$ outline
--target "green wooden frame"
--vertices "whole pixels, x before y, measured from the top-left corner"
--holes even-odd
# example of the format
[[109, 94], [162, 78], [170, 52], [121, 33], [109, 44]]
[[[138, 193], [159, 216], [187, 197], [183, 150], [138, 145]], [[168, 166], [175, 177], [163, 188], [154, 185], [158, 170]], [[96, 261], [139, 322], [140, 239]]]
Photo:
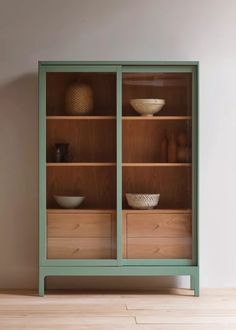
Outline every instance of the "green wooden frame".
[[[79, 62], [75, 61], [65, 62], [44, 61], [46, 62], [39, 62], [39, 295], [44, 296], [45, 277], [56, 275], [60, 276], [64, 275], [71, 276], [75, 275], [100, 276], [114, 275], [123, 276], [161, 276], [166, 275], [170, 276], [185, 275], [189, 275], [191, 279], [191, 287], [197, 297], [199, 294], [199, 279], [198, 228], [199, 224], [198, 215], [198, 87], [199, 63], [186, 61], [176, 62], [136, 62], [111, 61], [107, 62]], [[116, 127], [117, 151], [116, 181], [117, 187], [117, 207], [116, 211], [117, 225], [117, 259], [103, 260], [47, 260], [46, 255], [46, 167], [46, 72], [112, 72], [116, 73], [117, 110]], [[193, 246], [192, 259], [166, 259], [162, 260], [122, 259], [122, 72], [192, 72], [192, 89], [193, 94], [192, 103], [193, 166], [192, 171], [193, 190], [192, 197], [192, 212], [193, 216], [192, 227]]]

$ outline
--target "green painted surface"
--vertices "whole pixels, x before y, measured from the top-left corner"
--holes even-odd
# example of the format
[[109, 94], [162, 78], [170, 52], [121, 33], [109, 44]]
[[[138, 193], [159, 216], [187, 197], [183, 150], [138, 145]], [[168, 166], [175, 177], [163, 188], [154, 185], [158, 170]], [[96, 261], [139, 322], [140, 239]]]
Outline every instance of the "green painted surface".
[[43, 276], [66, 275], [71, 276], [75, 275], [82, 276], [116, 276], [120, 275], [121, 276], [161, 276], [165, 275], [168, 276], [183, 275], [181, 276], [188, 275], [197, 275], [197, 267], [189, 266], [161, 266], [163, 267], [157, 266], [125, 266], [119, 267], [115, 266], [107, 267], [97, 267], [42, 267], [41, 269]]
[[191, 280], [191, 289], [194, 290], [194, 295], [198, 297], [200, 293], [199, 286], [199, 268], [195, 266], [125, 266], [119, 267], [115, 266], [107, 267], [69, 267], [62, 266], [52, 267], [40, 267], [39, 276], [39, 295], [44, 297], [45, 283], [45, 278], [49, 276], [190, 276]]
[[193, 266], [193, 263], [191, 259], [144, 259], [124, 259], [123, 261], [123, 265], [132, 266], [141, 266], [139, 265], [146, 266], [188, 266]]
[[[119, 265], [119, 261], [118, 263], [116, 259], [92, 259], [86, 260], [68, 259], [64, 260], [56, 259], [48, 259], [41, 263], [42, 266], [115, 266]], [[166, 265], [175, 266], [194, 266], [191, 259], [150, 259], [142, 260], [144, 259], [123, 259], [121, 258], [120, 264], [128, 266], [138, 266], [142, 265], [153, 266], [157, 265], [160, 266], [168, 266]], [[121, 237], [118, 238], [121, 240]]]
[[46, 119], [45, 121], [46, 115], [46, 73], [44, 67], [39, 67], [39, 262], [41, 266], [46, 258], [46, 197], [45, 199], [46, 193], [46, 166], [45, 168], [46, 160]]
[[117, 141], [116, 142], [117, 146], [116, 153], [116, 175], [117, 173], [116, 182], [117, 188], [116, 213], [117, 227], [116, 225], [117, 231], [117, 257], [118, 265], [122, 265], [122, 74], [120, 65], [117, 69], [117, 102], [116, 125], [116, 137]]
[[38, 115], [39, 123], [39, 227], [38, 225], [39, 231], [39, 294], [41, 297], [44, 293], [44, 273], [42, 267], [46, 259], [46, 198], [45, 200], [46, 192], [46, 169], [45, 165], [46, 159], [46, 120], [45, 122], [46, 114], [46, 75], [44, 67], [39, 66], [39, 117]]
[[145, 66], [139, 65], [141, 66], [123, 66], [122, 69], [123, 72], [129, 72], [133, 73], [137, 72], [150, 73], [154, 72], [159, 73], [159, 72], [162, 73], [191, 73], [193, 70], [194, 66], [188, 65], [176, 65], [168, 66], [170, 65], [152, 66]]
[[196, 66], [200, 63], [197, 61], [39, 61], [40, 66], [41, 65], [70, 65], [93, 65], [98, 66], [105, 65], [123, 65], [121, 66], [130, 65], [128, 66], [143, 65], [148, 66], [163, 65], [167, 66], [174, 65], [184, 65], [188, 66], [192, 65]]
[[100, 73], [105, 72], [116, 72], [117, 66], [110, 66], [98, 65], [100, 66], [93, 65], [95, 66], [87, 65], [63, 65], [57, 64], [59, 65], [47, 65], [43, 66], [47, 73], [48, 72], [96, 72]]
[[[191, 276], [191, 288], [195, 291], [195, 295], [199, 297], [199, 263], [198, 252], [199, 248], [198, 227], [198, 191], [198, 109], [198, 62], [143, 62], [131, 62], [127, 61], [115, 62], [82, 62], [74, 61], [70, 62], [64, 61], [62, 62], [46, 61], [39, 63], [39, 175], [39, 295], [44, 296], [44, 280], [46, 276], [63, 275], [112, 276], [157, 276], [166, 275], [170, 276], [187, 275]], [[116, 120], [117, 158], [117, 259], [109, 260], [46, 260], [46, 165], [46, 83], [46, 72], [114, 72], [117, 76], [117, 116]], [[138, 259], [134, 260], [122, 259], [122, 148], [122, 72], [193, 72], [193, 102], [192, 106], [193, 112], [193, 196], [192, 204], [193, 206], [193, 222], [192, 226], [193, 234], [193, 253], [192, 260], [184, 259], [146, 260]]]
[[195, 184], [196, 182], [196, 199], [195, 203], [196, 207], [196, 253], [197, 257], [196, 262], [199, 268], [199, 240], [200, 242], [199, 235], [199, 227], [200, 223], [199, 216], [199, 165], [200, 150], [199, 135], [200, 130], [199, 125], [200, 121], [199, 118], [200, 114], [199, 107], [199, 77], [200, 65], [196, 66], [196, 88], [195, 92], [196, 96], [196, 134], [195, 132], [196, 138], [196, 164], [197, 166]]
[[103, 267], [112, 266], [117, 266], [117, 259], [83, 259], [85, 260], [68, 259], [62, 260], [64, 259], [48, 259], [44, 262], [43, 266], [79, 266], [77, 267], [84, 266], [105, 266]]
[[198, 104], [198, 80], [197, 76], [198, 74], [197, 67], [194, 67], [192, 77], [192, 141], [193, 139], [192, 148], [192, 205], [192, 231], [193, 243], [192, 258], [194, 263], [198, 265], [198, 110], [197, 112]]

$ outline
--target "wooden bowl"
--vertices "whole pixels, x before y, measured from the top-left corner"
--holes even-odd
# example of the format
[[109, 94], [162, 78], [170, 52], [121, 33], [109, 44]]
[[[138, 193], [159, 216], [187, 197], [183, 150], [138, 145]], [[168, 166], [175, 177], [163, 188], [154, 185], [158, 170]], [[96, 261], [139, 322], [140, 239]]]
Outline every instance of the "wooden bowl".
[[134, 110], [143, 116], [154, 116], [152, 115], [160, 111], [165, 104], [165, 100], [163, 99], [131, 99], [130, 102], [131, 106], [135, 109]]

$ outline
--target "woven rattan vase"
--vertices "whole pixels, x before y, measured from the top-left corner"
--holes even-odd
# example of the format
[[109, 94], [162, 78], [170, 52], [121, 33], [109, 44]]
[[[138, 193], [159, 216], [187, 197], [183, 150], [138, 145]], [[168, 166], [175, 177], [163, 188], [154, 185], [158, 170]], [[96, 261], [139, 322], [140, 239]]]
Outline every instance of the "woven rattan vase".
[[93, 109], [93, 93], [92, 89], [89, 85], [84, 83], [76, 82], [68, 87], [65, 98], [65, 104], [66, 112], [70, 115], [87, 115], [91, 113]]

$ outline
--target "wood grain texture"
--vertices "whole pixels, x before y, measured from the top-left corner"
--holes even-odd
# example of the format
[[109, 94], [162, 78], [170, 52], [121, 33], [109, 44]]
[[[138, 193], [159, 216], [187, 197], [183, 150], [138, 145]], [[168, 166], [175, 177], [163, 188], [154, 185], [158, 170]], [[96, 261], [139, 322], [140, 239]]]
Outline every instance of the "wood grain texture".
[[193, 165], [190, 163], [123, 163], [122, 166], [125, 167], [190, 167]]
[[82, 205], [83, 208], [98, 209], [115, 209], [116, 203], [116, 167], [47, 167], [47, 208], [58, 208], [58, 206], [54, 200], [52, 195], [82, 195], [86, 197]]
[[127, 258], [130, 259], [174, 259], [179, 258], [183, 259], [186, 258], [191, 259], [191, 238], [186, 237], [182, 238], [161, 238], [163, 237], [156, 238], [144, 237], [146, 238], [141, 237], [137, 237], [133, 238], [128, 237], [127, 242]]
[[108, 115], [104, 116], [100, 115], [94, 116], [95, 115], [83, 116], [76, 116], [64, 115], [66, 116], [60, 115], [54, 115], [50, 116], [46, 116], [46, 119], [49, 120], [76, 120], [74, 121], [81, 120], [87, 120], [91, 121], [92, 120], [115, 120], [116, 118], [116, 116], [110, 116]]
[[[66, 116], [60, 115], [52, 115], [46, 116], [47, 121], [48, 120], [111, 120], [116, 119], [116, 116], [111, 116], [107, 115], [103, 116], [101, 115], [93, 116], [95, 115], [83, 116], [74, 116], [64, 115]], [[190, 120], [193, 118], [190, 116], [155, 116], [151, 117], [147, 116], [148, 117], [142, 116], [122, 116], [122, 120]]]
[[123, 209], [122, 213], [126, 215], [133, 214], [141, 214], [145, 215], [150, 214], [191, 214], [192, 212], [192, 210], [190, 209], [163, 209], [157, 208], [159, 209], [140, 210], [128, 209]]
[[[56, 208], [50, 209], [50, 208], [46, 210], [47, 214], [100, 214], [98, 213], [106, 214], [110, 214], [115, 212], [115, 210], [113, 209], [77, 209], [68, 209]], [[183, 211], [184, 213], [184, 210]]]
[[191, 98], [192, 100], [191, 90], [192, 78], [190, 73], [123, 73], [123, 91], [122, 95], [123, 101], [123, 115], [134, 116], [138, 114], [132, 108], [130, 104], [130, 99], [141, 98], [158, 98], [165, 99], [166, 103], [162, 110], [158, 114], [158, 116], [178, 116], [191, 115]]
[[137, 237], [170, 237], [190, 237], [192, 224], [191, 223], [191, 214], [127, 214], [127, 234], [128, 238]]
[[111, 242], [112, 254], [112, 258], [115, 259], [116, 259], [117, 253], [117, 225], [116, 216], [116, 212], [113, 212], [111, 215], [112, 219], [111, 224], [112, 228], [111, 229]]
[[179, 213], [176, 209], [176, 213], [168, 213], [168, 211], [163, 213], [155, 212], [158, 210], [142, 210], [138, 211], [134, 210], [123, 211], [123, 227], [122, 240], [123, 258], [128, 259], [166, 259], [170, 258], [191, 259], [192, 248], [191, 223], [191, 213], [188, 209], [183, 213]]
[[128, 244], [127, 239], [127, 214], [126, 212], [122, 212], [122, 254], [123, 258], [126, 258], [127, 256], [127, 242]]
[[46, 79], [46, 99], [47, 115], [65, 115], [65, 92], [69, 85], [74, 82], [79, 80], [88, 84], [92, 87], [94, 98], [94, 109], [92, 115], [116, 115], [116, 73], [75, 73], [52, 72], [47, 74]]
[[64, 213], [60, 214], [47, 214], [47, 233], [48, 237], [107, 237], [111, 237], [112, 229], [112, 214], [104, 214], [100, 213], [96, 214], [81, 214], [67, 214]]
[[111, 258], [112, 253], [111, 244], [111, 238], [90, 238], [92, 237], [86, 238], [47, 238], [47, 257], [50, 259], [107, 259]]
[[160, 200], [158, 205], [158, 209], [184, 209], [191, 208], [191, 178], [192, 172], [190, 167], [179, 167], [175, 168], [169, 167], [161, 168], [163, 167], [123, 167], [123, 182], [122, 186], [123, 190], [123, 209], [127, 209], [128, 207], [125, 195], [127, 193], [147, 193], [151, 194], [160, 193]]
[[101, 163], [87, 162], [88, 163], [82, 162], [75, 163], [77, 162], [73, 163], [47, 163], [46, 166], [49, 167], [101, 167], [101, 166], [105, 167], [112, 166], [116, 166], [116, 163], [110, 162]]
[[47, 130], [46, 134], [47, 138], [47, 162], [55, 162], [55, 143], [69, 143], [69, 149], [71, 160], [71, 162], [78, 162], [82, 163], [95, 162], [116, 162], [116, 121], [97, 121], [91, 120], [76, 121], [68, 120], [54, 121], [47, 121]]
[[187, 136], [188, 144], [191, 145], [191, 122], [185, 121], [166, 121], [166, 122], [154, 120], [146, 120], [133, 121], [135, 120], [127, 121], [128, 120], [122, 122], [122, 148], [123, 158], [122, 156], [123, 163], [157, 163], [161, 162], [161, 154], [160, 149], [161, 141], [166, 131], [167, 138], [170, 143], [171, 135], [173, 133], [176, 138], [180, 132], [184, 133]]
[[135, 115], [137, 116], [122, 116], [122, 120], [127, 121], [132, 121], [136, 120], [141, 121], [154, 121], [158, 120], [162, 121], [173, 120], [192, 120], [192, 116], [162, 116], [158, 115], [150, 116], [141, 116]]
[[147, 292], [101, 292], [97, 293], [89, 292], [72, 293], [60, 291], [48, 293], [44, 298], [38, 297], [36, 292], [28, 291], [2, 291], [0, 294], [0, 329], [28, 329], [32, 330], [37, 329], [43, 329], [52, 330], [56, 329], [83, 330], [108, 330], [112, 329], [119, 330], [131, 330], [135, 329], [144, 330], [236, 330], [236, 289], [203, 289], [200, 298], [191, 297], [189, 291], [181, 289], [172, 290], [164, 289], [166, 290]]

